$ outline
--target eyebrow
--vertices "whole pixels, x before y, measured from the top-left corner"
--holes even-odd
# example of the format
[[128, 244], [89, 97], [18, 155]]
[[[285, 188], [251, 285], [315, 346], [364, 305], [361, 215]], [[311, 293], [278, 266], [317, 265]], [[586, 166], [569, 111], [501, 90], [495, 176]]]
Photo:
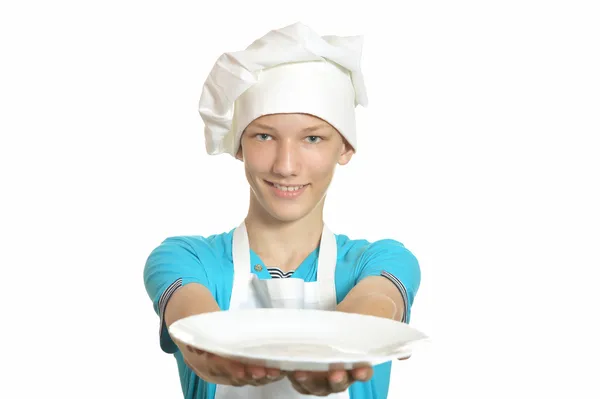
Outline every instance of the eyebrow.
[[[302, 129], [302, 132], [306, 133], [307, 132], [312, 132], [320, 130], [320, 129], [328, 127], [330, 125], [324, 124], [321, 124], [313, 126]], [[255, 123], [251, 126], [258, 128], [271, 131], [276, 131], [276, 129], [271, 126], [259, 123]]]

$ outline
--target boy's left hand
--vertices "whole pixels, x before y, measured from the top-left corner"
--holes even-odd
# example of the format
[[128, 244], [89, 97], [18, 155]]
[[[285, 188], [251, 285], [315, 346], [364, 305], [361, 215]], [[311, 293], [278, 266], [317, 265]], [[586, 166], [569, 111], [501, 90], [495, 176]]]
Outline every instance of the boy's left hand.
[[326, 396], [332, 393], [342, 392], [348, 389], [351, 384], [357, 381], [364, 382], [370, 380], [373, 374], [373, 368], [368, 367], [361, 367], [351, 370], [337, 370], [326, 372], [313, 372], [299, 371], [289, 372], [287, 375], [295, 390], [302, 394], [320, 396]]

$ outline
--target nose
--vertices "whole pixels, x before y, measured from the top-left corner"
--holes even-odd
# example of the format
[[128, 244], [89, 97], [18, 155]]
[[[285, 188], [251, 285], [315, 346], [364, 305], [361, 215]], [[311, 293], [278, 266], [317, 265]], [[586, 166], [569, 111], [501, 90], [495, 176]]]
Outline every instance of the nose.
[[277, 143], [276, 153], [273, 168], [273, 173], [277, 174], [283, 177], [293, 176], [298, 174], [299, 168], [299, 157], [300, 159], [299, 148], [290, 140], [282, 140]]

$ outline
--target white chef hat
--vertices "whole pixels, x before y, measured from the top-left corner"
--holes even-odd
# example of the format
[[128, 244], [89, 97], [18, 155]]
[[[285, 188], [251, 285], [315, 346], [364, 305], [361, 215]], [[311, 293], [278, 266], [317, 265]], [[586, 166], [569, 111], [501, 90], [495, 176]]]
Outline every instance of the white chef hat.
[[254, 120], [263, 115], [279, 113], [306, 113], [319, 117], [334, 126], [356, 151], [357, 141], [355, 115], [355, 108], [358, 104], [367, 106], [367, 96], [360, 64], [363, 40], [361, 36], [320, 36], [300, 22], [277, 30], [273, 30], [254, 42], [244, 51], [225, 53], [217, 60], [204, 85], [199, 104], [199, 112], [205, 124], [205, 142], [207, 152], [212, 155], [226, 153], [235, 156], [238, 150], [241, 136], [245, 128]]

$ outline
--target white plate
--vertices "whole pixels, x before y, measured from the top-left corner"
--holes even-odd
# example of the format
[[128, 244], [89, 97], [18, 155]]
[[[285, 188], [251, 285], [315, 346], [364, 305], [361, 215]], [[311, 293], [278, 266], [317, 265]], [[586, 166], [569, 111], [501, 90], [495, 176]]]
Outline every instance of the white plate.
[[221, 356], [235, 359], [247, 364], [252, 364], [289, 371], [298, 370], [324, 371], [332, 369], [350, 369], [362, 365], [374, 366], [398, 358], [405, 358], [411, 356], [413, 343], [428, 340], [426, 335], [404, 323], [382, 318], [341, 312], [304, 309], [282, 309], [266, 308], [215, 312], [192, 316], [178, 320], [170, 326], [169, 332], [172, 337], [188, 345]]

